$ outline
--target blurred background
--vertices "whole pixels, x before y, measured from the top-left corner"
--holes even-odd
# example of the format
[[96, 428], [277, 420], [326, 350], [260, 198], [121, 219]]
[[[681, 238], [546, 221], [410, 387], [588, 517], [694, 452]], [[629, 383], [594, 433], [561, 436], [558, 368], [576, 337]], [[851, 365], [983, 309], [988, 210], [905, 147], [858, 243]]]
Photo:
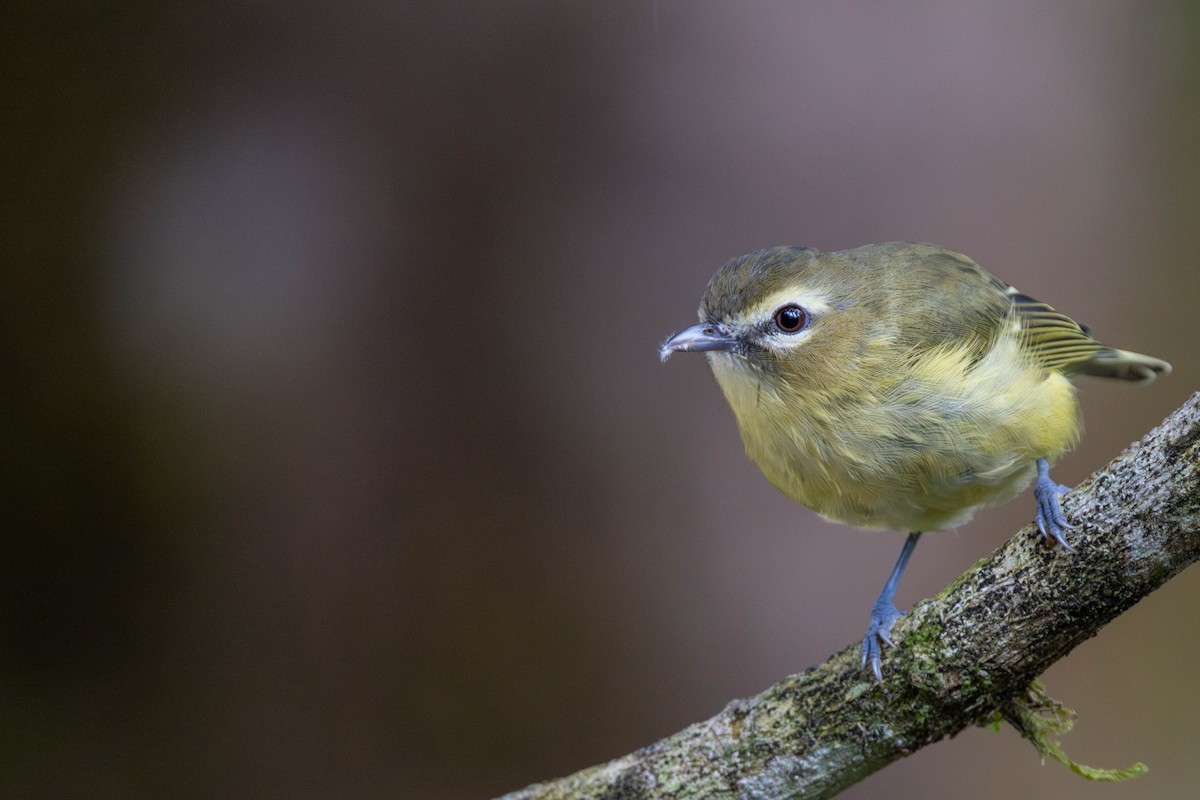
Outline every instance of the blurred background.
[[[1198, 386], [1195, 309], [1200, 302], [1200, 16], [1190, 2], [980, 3], [711, 2], [707, 1], [354, 3], [111, 0], [103, 4], [21, 4], [9, 12], [0, 55], [2, 176], [0, 453], [0, 792], [6, 797], [489, 797], [618, 756], [704, 718], [857, 640], [903, 537], [829, 525], [774, 491], [743, 456], [732, 417], [701, 358], [656, 359], [662, 337], [690, 323], [709, 275], [726, 259], [768, 244], [836, 249], [895, 238], [935, 242], [967, 253], [1011, 283], [1091, 325], [1105, 342], [1172, 360], [1176, 373], [1148, 389], [1083, 380], [1087, 439], [1055, 472], [1076, 484], [1184, 401]], [[1148, 762], [1150, 775], [1127, 785], [1097, 787], [1038, 757], [1013, 731], [969, 730], [870, 777], [843, 796], [1187, 798], [1200, 782], [1196, 620], [1200, 573], [1186, 572], [1047, 673], [1049, 690], [1081, 714], [1067, 753], [1096, 767]], [[921, 544], [898, 598], [902, 607], [934, 594], [1033, 517], [1029, 495]]]

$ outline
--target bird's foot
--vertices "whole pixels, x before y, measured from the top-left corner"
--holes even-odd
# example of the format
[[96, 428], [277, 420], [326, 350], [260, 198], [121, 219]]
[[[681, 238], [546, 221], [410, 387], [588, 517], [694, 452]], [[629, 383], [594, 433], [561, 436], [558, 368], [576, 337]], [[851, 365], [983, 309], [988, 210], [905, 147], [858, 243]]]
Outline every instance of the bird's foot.
[[1075, 549], [1065, 540], [1064, 531], [1075, 528], [1068, 521], [1062, 509], [1060, 498], [1070, 492], [1070, 487], [1056, 483], [1050, 478], [1047, 465], [1044, 469], [1040, 461], [1039, 473], [1034, 489], [1036, 504], [1036, 520], [1038, 527], [1048, 544], [1057, 544], [1072, 553]]
[[881, 664], [882, 645], [894, 646], [891, 636], [891, 630], [894, 624], [905, 613], [898, 611], [893, 602], [880, 600], [872, 607], [870, 623], [862, 644], [862, 669], [866, 668], [868, 663], [877, 683], [882, 683]]

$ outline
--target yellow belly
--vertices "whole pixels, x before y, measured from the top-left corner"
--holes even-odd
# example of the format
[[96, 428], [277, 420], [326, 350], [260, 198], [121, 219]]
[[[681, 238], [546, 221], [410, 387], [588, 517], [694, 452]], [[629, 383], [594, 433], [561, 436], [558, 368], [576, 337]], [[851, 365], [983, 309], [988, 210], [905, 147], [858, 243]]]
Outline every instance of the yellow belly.
[[888, 369], [863, 384], [877, 389], [871, 392], [854, 389], [852, 374], [841, 381], [812, 381], [780, 386], [736, 356], [712, 353], [709, 362], [736, 416], [747, 453], [776, 488], [830, 520], [862, 527], [911, 531], [943, 530], [967, 522], [978, 509], [1007, 501], [1020, 492], [1036, 473], [1036, 458], [1056, 459], [1078, 440], [1079, 426], [1074, 387], [1064, 375], [1032, 367], [1019, 357], [1015, 342], [1001, 342], [978, 364], [951, 350], [927, 354], [921, 360]]

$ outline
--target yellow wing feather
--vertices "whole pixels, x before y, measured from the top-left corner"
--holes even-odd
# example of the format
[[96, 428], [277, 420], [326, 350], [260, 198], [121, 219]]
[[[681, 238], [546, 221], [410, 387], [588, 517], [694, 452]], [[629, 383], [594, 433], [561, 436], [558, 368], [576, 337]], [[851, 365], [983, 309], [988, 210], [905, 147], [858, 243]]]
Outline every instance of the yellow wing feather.
[[1070, 374], [1079, 373], [1146, 383], [1153, 381], [1158, 374], [1168, 374], [1171, 369], [1170, 364], [1162, 360], [1136, 353], [1107, 347], [1092, 337], [1087, 329], [1052, 307], [1009, 287], [1008, 292], [1022, 330], [1024, 345], [1037, 362], [1047, 368]]

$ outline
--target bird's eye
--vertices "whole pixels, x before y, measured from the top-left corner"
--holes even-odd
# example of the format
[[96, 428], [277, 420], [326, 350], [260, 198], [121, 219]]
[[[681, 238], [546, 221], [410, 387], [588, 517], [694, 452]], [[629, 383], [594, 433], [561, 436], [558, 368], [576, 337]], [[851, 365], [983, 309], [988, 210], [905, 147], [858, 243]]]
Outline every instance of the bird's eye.
[[789, 304], [778, 309], [774, 315], [774, 323], [780, 331], [791, 334], [796, 333], [803, 329], [807, 322], [807, 315], [803, 308], [794, 304]]

